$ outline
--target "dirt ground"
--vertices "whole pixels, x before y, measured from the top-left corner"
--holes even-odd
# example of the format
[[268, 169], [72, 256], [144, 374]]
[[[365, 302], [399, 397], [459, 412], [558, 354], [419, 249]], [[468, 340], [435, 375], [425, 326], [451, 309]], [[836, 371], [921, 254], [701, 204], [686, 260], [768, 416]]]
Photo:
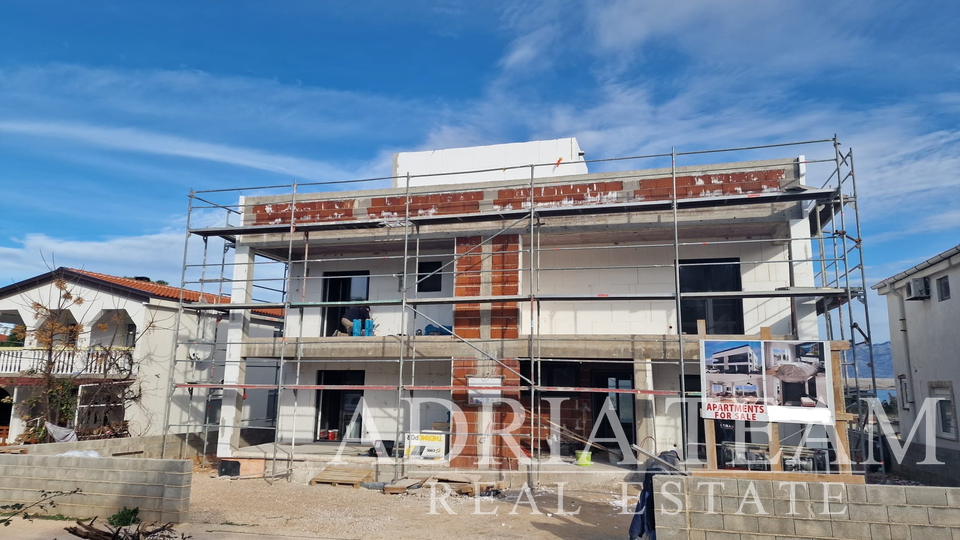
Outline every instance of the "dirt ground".
[[[537, 514], [525, 494], [517, 505], [519, 490], [506, 490], [500, 498], [451, 496], [445, 499], [452, 514], [437, 500], [431, 514], [431, 494], [428, 488], [412, 490], [402, 495], [387, 495], [378, 491], [352, 487], [323, 485], [311, 486], [279, 481], [272, 484], [260, 479], [233, 480], [212, 477], [209, 472], [194, 473], [191, 497], [191, 521], [175, 528], [197, 540], [261, 538], [357, 539], [384, 539], [451, 538], [461, 540], [480, 538], [597, 540], [627, 538], [631, 516], [622, 514], [621, 487], [612, 482], [608, 485], [586, 485], [571, 483], [564, 486], [563, 505], [566, 512], [580, 511], [575, 515], [561, 515], [558, 511], [558, 494], [556, 486], [533, 494]], [[20, 522], [0, 532], [0, 538], [43, 540], [74, 538], [62, 530], [68, 523], [37, 520], [32, 523]], [[636, 495], [631, 495], [630, 509], [636, 502]]]
[[[563, 495], [564, 511], [571, 512], [580, 511], [575, 515], [562, 515], [557, 511], [558, 495], [556, 487], [532, 495], [539, 513], [534, 513], [529, 496], [524, 495], [518, 505], [519, 490], [505, 491], [500, 498], [451, 496], [445, 499], [452, 514], [438, 500], [443, 493], [439, 488], [431, 510], [431, 493], [429, 487], [413, 490], [401, 495], [388, 495], [369, 489], [324, 485], [310, 486], [281, 482], [270, 484], [262, 480], [229, 480], [196, 474], [191, 495], [191, 529], [199, 525], [207, 531], [240, 531], [265, 537], [296, 537], [332, 539], [383, 539], [437, 537], [438, 532], [442, 538], [607, 539], [626, 538], [631, 516], [621, 514], [620, 487], [612, 483], [608, 486], [565, 485]], [[201, 539], [199, 531], [190, 533]]]

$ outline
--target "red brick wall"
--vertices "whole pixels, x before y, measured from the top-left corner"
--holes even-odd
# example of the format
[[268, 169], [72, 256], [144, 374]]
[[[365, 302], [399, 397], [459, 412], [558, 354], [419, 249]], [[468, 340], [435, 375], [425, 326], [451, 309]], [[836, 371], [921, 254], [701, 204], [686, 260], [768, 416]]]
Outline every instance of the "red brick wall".
[[[354, 211], [357, 201], [353, 199], [346, 200], [332, 200], [297, 202], [294, 214], [297, 223], [306, 223], [328, 221], [346, 221], [355, 220]], [[254, 225], [260, 225], [282, 223], [290, 223], [291, 207], [289, 203], [255, 205], [252, 211], [255, 218]]]
[[[519, 235], [502, 235], [493, 239], [490, 243], [489, 279], [491, 283], [491, 295], [519, 295]], [[455, 296], [481, 296], [481, 282], [483, 278], [483, 246], [472, 249], [480, 244], [482, 236], [459, 237], [456, 242], [456, 251], [460, 258], [456, 261]], [[495, 302], [490, 305], [490, 338], [495, 339], [517, 339], [519, 334], [519, 307], [517, 302]], [[479, 304], [456, 304], [454, 308], [454, 329], [459, 336], [469, 339], [477, 339], [481, 337], [481, 311], [487, 307]]]
[[[493, 239], [491, 260], [492, 266], [492, 295], [496, 296], [503, 295], [519, 295], [519, 235], [502, 235]], [[491, 304], [491, 320], [490, 325], [491, 339], [515, 339], [519, 337], [519, 306], [517, 302], [497, 302]]]
[[[481, 288], [482, 264], [481, 248], [470, 250], [479, 244], [482, 239], [479, 235], [472, 237], [461, 237], [456, 239], [456, 253], [461, 256], [456, 262], [456, 272], [454, 281], [455, 289], [454, 296], [479, 296]], [[480, 339], [481, 310], [480, 304], [454, 304], [454, 331], [460, 336], [466, 339]], [[461, 255], [470, 251], [468, 255]]]
[[[624, 187], [621, 181], [611, 181], [609, 182], [599, 182], [539, 187], [534, 187], [534, 204], [539, 205], [550, 205], [559, 204], [567, 201], [574, 204], [588, 202], [598, 202], [597, 198], [604, 194], [621, 191]], [[503, 189], [498, 191], [498, 195], [494, 202], [495, 206], [502, 207], [509, 206], [514, 209], [528, 207], [530, 192], [530, 188], [519, 188], [517, 189]]]
[[[412, 216], [423, 215], [441, 215], [479, 212], [479, 206], [484, 197], [483, 191], [471, 191], [473, 192], [444, 193], [410, 196], [410, 212]], [[367, 213], [372, 220], [384, 217], [406, 217], [406, 197], [400, 196], [398, 197], [378, 197], [372, 198]]]
[[[768, 191], [777, 191], [781, 189], [780, 182], [785, 176], [785, 170], [768, 170], [764, 171], [742, 172], [685, 176], [678, 176], [676, 180], [678, 199], [712, 196], [721, 196], [743, 194], [756, 194]], [[634, 191], [634, 199], [647, 200], [666, 200], [672, 198], [672, 177], [667, 178], [645, 179], [640, 181], [640, 188]]]
[[[467, 376], [502, 376], [503, 397], [519, 400], [520, 377], [500, 364], [495, 364], [495, 368], [490, 368], [492, 360], [482, 360], [482, 373], [478, 372], [476, 359], [454, 360], [452, 376], [454, 388], [451, 399], [460, 407], [466, 418], [467, 426], [454, 426], [455, 437], [464, 437], [465, 445], [460, 454], [451, 458], [451, 468], [477, 468], [480, 457], [480, 434], [490, 433], [507, 428], [515, 420], [513, 409], [507, 404], [493, 407], [492, 421], [487, 425], [481, 425], [481, 405], [468, 405]], [[491, 455], [496, 464], [490, 467], [495, 469], [518, 470], [519, 460], [504, 442], [501, 436], [491, 435]], [[519, 361], [512, 359], [504, 359], [500, 361], [513, 370], [519, 372]], [[451, 448], [459, 441], [454, 440]], [[464, 433], [471, 433], [474, 435], [461, 435]], [[517, 437], [522, 434], [518, 432]]]
[[[580, 205], [620, 203], [632, 200], [664, 200], [672, 198], [672, 179], [668, 177], [639, 180], [640, 186], [631, 193], [624, 190], [624, 182], [620, 180], [561, 184], [534, 187], [534, 193], [536, 206]], [[526, 208], [529, 202], [530, 188], [489, 189], [465, 192], [410, 195], [410, 216], [464, 214], [481, 212], [481, 203], [485, 201], [495, 209], [508, 208], [519, 209]], [[780, 182], [787, 176], [784, 169], [769, 170], [681, 176], [677, 178], [677, 194], [679, 198], [761, 193], [781, 189]], [[361, 208], [365, 198], [298, 202], [296, 220], [301, 223], [353, 220], [366, 214], [370, 219], [403, 218], [406, 211], [406, 196], [370, 197], [367, 209]], [[253, 206], [254, 225], [285, 223], [290, 222], [290, 203], [275, 203]]]

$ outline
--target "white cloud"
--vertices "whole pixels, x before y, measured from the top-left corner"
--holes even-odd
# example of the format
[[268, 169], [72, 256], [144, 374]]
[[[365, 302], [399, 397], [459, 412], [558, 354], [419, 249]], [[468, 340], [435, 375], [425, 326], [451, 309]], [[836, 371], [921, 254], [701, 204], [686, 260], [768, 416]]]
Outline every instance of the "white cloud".
[[15, 240], [16, 247], [0, 247], [0, 275], [7, 277], [13, 282], [46, 272], [50, 269], [63, 266], [122, 276], [142, 275], [179, 284], [183, 252], [184, 233], [171, 229], [140, 236], [131, 236], [94, 240], [69, 240], [36, 233]]
[[332, 180], [352, 178], [351, 174], [326, 162], [271, 153], [251, 148], [238, 147], [149, 132], [130, 128], [108, 128], [82, 124], [21, 121], [0, 121], [0, 132], [67, 140], [96, 147], [150, 154], [173, 156], [209, 161], [250, 168], [313, 180]]
[[268, 137], [281, 141], [385, 140], [407, 132], [410, 119], [425, 112], [425, 106], [411, 100], [401, 100], [381, 95], [281, 83], [276, 80], [229, 75], [219, 75], [193, 70], [125, 70], [56, 64], [0, 70], [0, 115], [8, 118], [55, 119], [60, 122], [102, 124], [111, 121], [118, 125], [133, 124], [171, 133], [188, 129], [192, 136], [229, 138]]
[[[877, 245], [897, 239], [911, 236], [947, 232], [960, 231], [960, 210], [952, 209], [946, 211], [927, 215], [916, 221], [910, 221], [879, 234], [869, 237], [868, 241], [873, 245]], [[909, 267], [914, 265], [907, 265], [904, 269]]]

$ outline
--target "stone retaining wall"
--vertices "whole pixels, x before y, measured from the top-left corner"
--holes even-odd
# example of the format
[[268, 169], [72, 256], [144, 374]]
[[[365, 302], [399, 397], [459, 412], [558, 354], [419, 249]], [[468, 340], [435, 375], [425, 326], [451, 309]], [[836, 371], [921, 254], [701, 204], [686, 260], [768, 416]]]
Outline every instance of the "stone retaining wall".
[[[793, 498], [790, 483], [766, 480], [740, 480], [662, 476], [655, 479], [657, 540], [794, 540], [798, 539], [933, 540], [960, 538], [960, 488], [877, 485], [851, 485], [815, 482], [793, 484]], [[713, 498], [709, 494], [709, 483], [716, 483]]]

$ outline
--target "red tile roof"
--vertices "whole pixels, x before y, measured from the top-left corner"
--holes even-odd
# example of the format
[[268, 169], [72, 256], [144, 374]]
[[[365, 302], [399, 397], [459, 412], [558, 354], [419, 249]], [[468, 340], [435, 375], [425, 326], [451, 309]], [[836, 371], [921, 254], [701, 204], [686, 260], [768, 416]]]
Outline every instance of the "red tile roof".
[[[136, 289], [157, 297], [177, 300], [181, 299], [181, 291], [185, 302], [197, 302], [213, 304], [230, 303], [230, 297], [190, 290], [131, 278], [114, 276], [80, 269], [68, 269], [71, 271], [88, 277], [126, 287]], [[274, 317], [284, 317], [284, 309], [254, 309], [255, 312]]]

